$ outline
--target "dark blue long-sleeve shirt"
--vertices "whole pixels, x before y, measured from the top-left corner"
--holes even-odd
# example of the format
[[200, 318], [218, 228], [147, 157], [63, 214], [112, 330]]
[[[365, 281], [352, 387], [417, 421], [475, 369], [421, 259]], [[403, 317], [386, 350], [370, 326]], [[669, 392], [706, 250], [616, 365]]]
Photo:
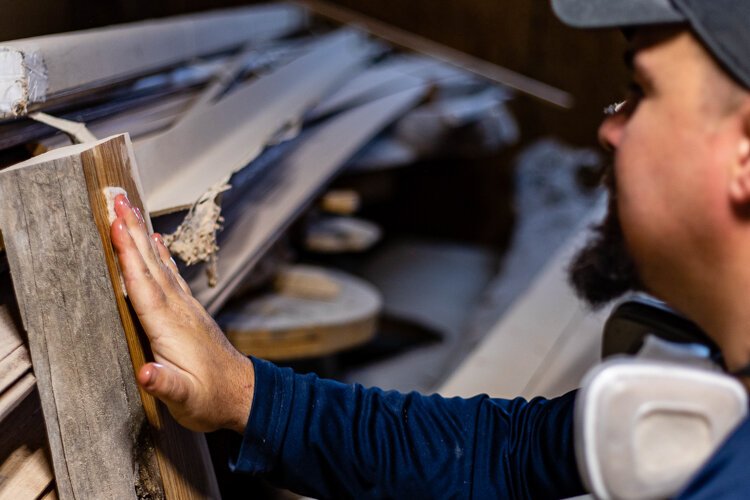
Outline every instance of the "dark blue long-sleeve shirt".
[[[320, 379], [313, 375], [300, 375], [253, 357], [255, 369], [255, 390], [253, 405], [238, 457], [233, 466], [236, 471], [265, 474], [274, 482], [292, 490], [319, 498], [564, 498], [584, 493], [574, 458], [572, 422], [575, 392], [550, 400], [537, 398], [527, 402], [521, 399], [507, 400], [478, 396], [468, 399], [389, 392]], [[750, 419], [746, 419], [676, 497], [683, 499], [747, 498], [750, 491], [750, 474], [747, 469], [750, 458]]]
[[234, 467], [237, 471], [267, 474], [273, 481], [297, 492], [321, 498], [561, 498], [583, 493], [574, 458], [572, 434], [573, 393], [551, 400], [539, 398], [527, 402], [521, 399], [505, 400], [479, 396], [469, 399], [389, 392], [319, 379], [314, 375], [300, 375], [253, 358], [256, 379], [253, 406], [239, 455]]

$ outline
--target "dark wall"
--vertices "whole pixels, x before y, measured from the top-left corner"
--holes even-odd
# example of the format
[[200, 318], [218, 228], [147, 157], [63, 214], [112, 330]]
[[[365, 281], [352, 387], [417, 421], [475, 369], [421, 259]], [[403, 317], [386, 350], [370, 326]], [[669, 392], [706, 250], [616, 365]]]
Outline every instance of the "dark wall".
[[[577, 144], [593, 144], [596, 127], [601, 117], [601, 109], [621, 96], [626, 76], [623, 70], [620, 55], [624, 46], [621, 34], [614, 32], [581, 32], [566, 28], [554, 18], [547, 0], [336, 0], [335, 2], [495, 63], [502, 65], [571, 92], [576, 97], [576, 108], [572, 111], [563, 111], [530, 99], [518, 99], [514, 105], [516, 113], [521, 120], [526, 139], [541, 135], [554, 134]], [[79, 29], [254, 2], [239, 0], [26, 0], [22, 1], [5, 0], [2, 7], [3, 15], [0, 19], [0, 37], [5, 40], [48, 33]]]

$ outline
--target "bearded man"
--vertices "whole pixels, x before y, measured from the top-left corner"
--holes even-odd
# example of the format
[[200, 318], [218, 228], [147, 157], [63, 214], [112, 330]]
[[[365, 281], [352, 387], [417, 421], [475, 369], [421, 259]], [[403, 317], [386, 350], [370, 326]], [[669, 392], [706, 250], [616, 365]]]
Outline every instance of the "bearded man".
[[[242, 448], [232, 466], [234, 470], [265, 475], [281, 486], [321, 498], [444, 497], [560, 498], [585, 493], [574, 456], [573, 416], [574, 392], [555, 399], [503, 400], [480, 396], [468, 399], [387, 392], [300, 375], [237, 352], [188, 290], [158, 235], [150, 236], [124, 196], [117, 199], [112, 236], [132, 303], [147, 333], [157, 362], [146, 364], [136, 376], [144, 389], [164, 402], [181, 425], [202, 432], [226, 427], [242, 434]], [[610, 215], [572, 266], [572, 279], [581, 295], [598, 305], [633, 289], [643, 289], [669, 303], [701, 326], [720, 348], [727, 368], [747, 384], [750, 359], [750, 264], [750, 29], [750, 2], [741, 0], [553, 0], [553, 7], [562, 21], [578, 27], [623, 29], [631, 44], [627, 59], [633, 73], [632, 93], [603, 123], [598, 134], [603, 145], [614, 153]], [[750, 477], [744, 470], [750, 458], [750, 423], [746, 419], [679, 493], [680, 498], [745, 497]]]

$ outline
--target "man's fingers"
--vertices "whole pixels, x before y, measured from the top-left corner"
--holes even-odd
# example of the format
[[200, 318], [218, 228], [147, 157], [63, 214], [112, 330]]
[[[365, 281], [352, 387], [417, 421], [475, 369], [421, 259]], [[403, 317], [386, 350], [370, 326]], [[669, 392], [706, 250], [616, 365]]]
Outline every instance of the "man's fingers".
[[139, 383], [146, 391], [159, 399], [169, 406], [182, 404], [187, 400], [190, 395], [190, 382], [186, 375], [183, 374], [171, 367], [152, 362], [144, 365], [139, 371], [137, 379]]
[[151, 273], [156, 279], [161, 278], [160, 260], [156, 249], [149, 237], [143, 217], [140, 211], [137, 207], [132, 207], [126, 196], [122, 195], [118, 195], [115, 199], [114, 203], [116, 215], [123, 219], [129, 232]]
[[[164, 293], [154, 280], [144, 260], [123, 219], [119, 216], [111, 225], [111, 239], [117, 254], [126, 287], [136, 310], [140, 315], [164, 301]], [[136, 289], [139, 293], [133, 293]]]
[[165, 243], [162, 237], [159, 233], [154, 233], [151, 237], [154, 242], [162, 262], [172, 273], [172, 275], [182, 290], [187, 294], [192, 295], [191, 291], [187, 283], [180, 274], [178, 267]]

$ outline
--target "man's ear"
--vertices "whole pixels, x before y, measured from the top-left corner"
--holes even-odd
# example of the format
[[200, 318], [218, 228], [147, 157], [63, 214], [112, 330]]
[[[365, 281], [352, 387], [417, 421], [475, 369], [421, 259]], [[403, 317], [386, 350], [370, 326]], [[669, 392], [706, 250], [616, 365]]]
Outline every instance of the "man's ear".
[[735, 165], [730, 181], [730, 194], [732, 202], [737, 206], [750, 206], [750, 111], [745, 112], [744, 121], [743, 133], [737, 146]]

